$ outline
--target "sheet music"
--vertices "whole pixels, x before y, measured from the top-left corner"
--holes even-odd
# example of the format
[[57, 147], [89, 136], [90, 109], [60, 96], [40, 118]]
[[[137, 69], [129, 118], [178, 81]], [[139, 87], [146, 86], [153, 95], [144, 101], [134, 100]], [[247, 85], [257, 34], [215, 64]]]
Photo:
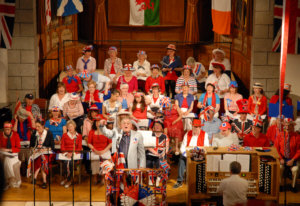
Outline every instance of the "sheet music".
[[230, 165], [231, 161], [227, 160], [220, 160], [220, 172], [230, 172]]
[[20, 145], [24, 147], [29, 146], [30, 145], [30, 141], [20, 141]]
[[35, 159], [42, 155], [54, 154], [54, 152], [52, 151], [48, 151], [42, 152], [38, 151], [32, 155], [31, 154], [31, 158]]
[[18, 156], [18, 153], [14, 153], [2, 151], [0, 151], [0, 154], [7, 156], [12, 157]]
[[206, 156], [207, 160], [207, 171], [216, 172], [220, 171], [219, 170], [219, 163], [221, 160], [221, 155], [208, 155]]
[[156, 137], [151, 135], [154, 133], [151, 131], [138, 130], [138, 131], [143, 137], [144, 147], [156, 147]]
[[238, 161], [241, 165], [241, 171], [244, 172], [249, 172], [250, 168], [250, 155], [238, 154], [237, 157], [237, 163]]
[[[100, 160], [100, 159], [99, 155], [94, 152], [89, 153], [90, 157], [88, 158], [91, 160]], [[100, 156], [102, 157], [100, 158], [107, 160], [111, 159], [111, 153], [112, 152], [108, 151]]]
[[147, 127], [148, 129], [149, 125], [149, 120], [147, 119], [139, 119], [139, 121], [137, 123], [139, 127]]
[[[65, 155], [68, 153], [60, 153], [57, 155], [57, 159], [60, 160], [69, 160], [70, 162], [71, 158], [69, 158]], [[81, 160], [82, 158], [82, 154], [80, 153], [76, 154], [75, 154], [73, 158], [75, 160]]]

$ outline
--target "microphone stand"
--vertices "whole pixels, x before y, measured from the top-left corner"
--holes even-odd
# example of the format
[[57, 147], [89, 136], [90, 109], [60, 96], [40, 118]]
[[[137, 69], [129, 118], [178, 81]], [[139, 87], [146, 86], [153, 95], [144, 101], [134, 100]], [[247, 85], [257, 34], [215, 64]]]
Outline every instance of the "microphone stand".
[[34, 206], [35, 206], [36, 201], [35, 192], [35, 183], [36, 185], [35, 180], [35, 175], [34, 166], [34, 162], [35, 158], [34, 160], [35, 149], [36, 149], [38, 144], [38, 140], [37, 136], [35, 136], [36, 138], [35, 145], [33, 149], [33, 153], [32, 156], [33, 154], [32, 167], [32, 173], [33, 189], [34, 202], [33, 200], [34, 204]]
[[[90, 206], [92, 206], [92, 171], [90, 171]], [[91, 156], [92, 151], [91, 150], [89, 151], [90, 157], [90, 164], [91, 168], [92, 168], [91, 164], [92, 166], [92, 156], [91, 158], [92, 154]]]
[[[283, 170], [284, 178], [284, 205], [286, 206], [287, 204], [287, 193], [286, 189], [287, 191], [286, 178], [286, 174], [287, 166], [285, 162], [284, 163], [284, 172]], [[286, 131], [284, 127], [283, 131], [284, 141], [284, 153], [287, 151], [285, 151], [286, 149]]]
[[50, 152], [48, 147], [47, 151], [48, 149], [48, 166], [49, 172], [48, 176], [49, 188], [49, 206], [53, 206], [51, 198], [51, 177], [50, 179], [51, 174], [51, 170], [49, 166], [50, 166], [50, 160], [49, 162], [50, 156]]
[[71, 159], [73, 165], [72, 168], [72, 205], [74, 206], [74, 165], [75, 167], [74, 162], [75, 146], [77, 137], [76, 135], [73, 141], [73, 149]]

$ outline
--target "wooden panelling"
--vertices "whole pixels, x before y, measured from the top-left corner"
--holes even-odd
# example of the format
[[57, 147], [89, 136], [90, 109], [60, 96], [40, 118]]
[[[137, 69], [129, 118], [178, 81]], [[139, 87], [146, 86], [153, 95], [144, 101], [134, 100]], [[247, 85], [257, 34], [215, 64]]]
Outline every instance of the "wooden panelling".
[[130, 12], [129, 5], [129, 0], [108, 0], [108, 13], [107, 11], [108, 19], [108, 25], [128, 25], [129, 23], [129, 10]]

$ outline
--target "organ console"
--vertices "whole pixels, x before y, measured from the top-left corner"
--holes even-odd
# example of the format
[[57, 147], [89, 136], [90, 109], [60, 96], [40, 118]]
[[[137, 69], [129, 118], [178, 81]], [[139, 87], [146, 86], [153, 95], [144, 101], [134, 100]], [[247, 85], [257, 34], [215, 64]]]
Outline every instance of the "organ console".
[[201, 161], [193, 161], [191, 150], [193, 148], [187, 148], [187, 166], [186, 170], [187, 184], [187, 204], [191, 205], [192, 201], [201, 201], [199, 202], [211, 201], [216, 195], [218, 197], [217, 190], [222, 180], [230, 176], [229, 167], [230, 162], [235, 160], [241, 163], [242, 169], [240, 176], [248, 181], [249, 185], [247, 195], [249, 199], [251, 198], [261, 200], [270, 200], [279, 201], [280, 170], [279, 157], [276, 148], [267, 148], [271, 150], [260, 150], [258, 151], [254, 148], [245, 150], [243, 147], [237, 149], [237, 151], [228, 151], [227, 147], [214, 148], [210, 147], [204, 147], [205, 152], [204, 155], [205, 159]]

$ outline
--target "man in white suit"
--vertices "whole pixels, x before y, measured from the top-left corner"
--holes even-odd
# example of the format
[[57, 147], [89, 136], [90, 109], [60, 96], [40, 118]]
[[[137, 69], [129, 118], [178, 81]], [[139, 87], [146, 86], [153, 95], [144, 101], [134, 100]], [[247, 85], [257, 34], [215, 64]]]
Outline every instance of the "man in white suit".
[[117, 129], [109, 130], [105, 126], [106, 122], [105, 120], [101, 120], [100, 125], [100, 129], [103, 134], [109, 138], [112, 139], [112, 153], [118, 152], [122, 152], [124, 154], [126, 162], [127, 168], [131, 169], [144, 168], [146, 167], [146, 163], [145, 152], [143, 141], [143, 136], [139, 133], [133, 130], [132, 129], [132, 125], [130, 117], [124, 117], [121, 122], [120, 126], [121, 130], [119, 133]]

